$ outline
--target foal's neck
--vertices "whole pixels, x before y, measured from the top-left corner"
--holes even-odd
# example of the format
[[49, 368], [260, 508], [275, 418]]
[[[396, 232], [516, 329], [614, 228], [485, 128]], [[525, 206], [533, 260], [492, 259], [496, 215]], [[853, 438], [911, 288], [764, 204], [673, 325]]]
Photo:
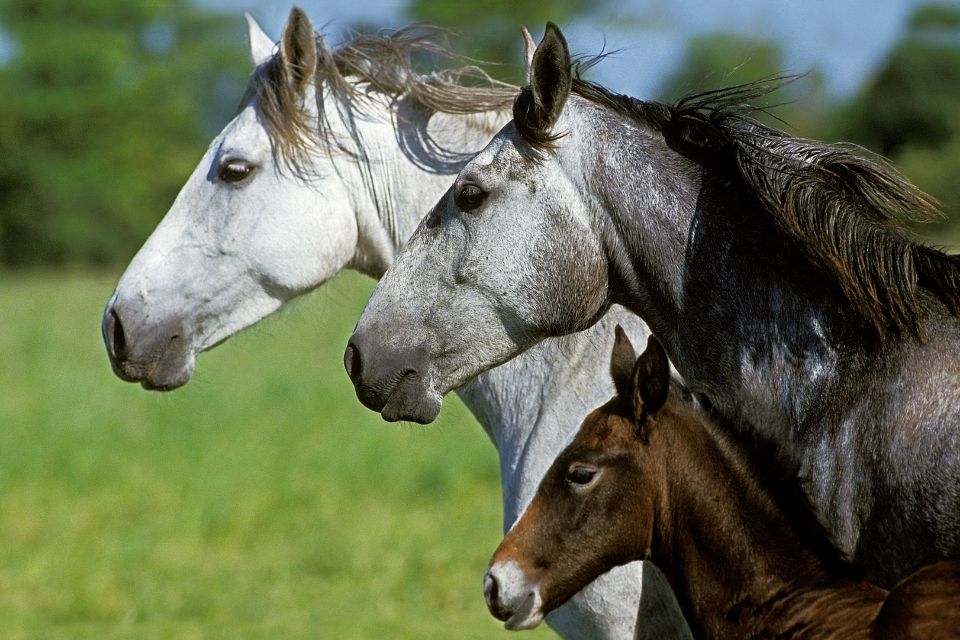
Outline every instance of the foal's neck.
[[837, 577], [847, 569], [830, 548], [805, 504], [778, 500], [756, 476], [737, 445], [728, 440], [715, 426], [689, 417], [690, 410], [673, 402], [662, 410], [681, 414], [681, 419], [653, 432], [651, 446], [658, 446], [671, 462], [662, 466], [664, 476], [656, 514], [650, 559], [665, 573], [697, 637], [744, 638], [775, 630], [778, 623], [790, 624], [797, 594], [803, 594], [803, 605], [824, 597], [823, 590], [841, 585], [860, 588]]

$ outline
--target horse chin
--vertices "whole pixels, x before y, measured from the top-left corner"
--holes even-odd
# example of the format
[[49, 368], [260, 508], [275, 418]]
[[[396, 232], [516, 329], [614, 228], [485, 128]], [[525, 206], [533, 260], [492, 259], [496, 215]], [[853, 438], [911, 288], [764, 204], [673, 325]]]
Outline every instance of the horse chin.
[[139, 383], [145, 390], [165, 392], [171, 391], [184, 385], [191, 379], [195, 367], [196, 355], [188, 351], [176, 354], [168, 353], [162, 358], [149, 363], [126, 362], [114, 367], [115, 373], [122, 379], [128, 382]]
[[423, 424], [432, 423], [437, 417], [442, 407], [442, 396], [426, 385], [419, 384], [419, 380], [407, 377], [403, 379], [393, 390], [381, 410], [381, 417], [388, 422], [407, 421]]
[[544, 617], [542, 609], [537, 609], [515, 614], [503, 624], [506, 630], [524, 630], [531, 629], [539, 625], [542, 621]]

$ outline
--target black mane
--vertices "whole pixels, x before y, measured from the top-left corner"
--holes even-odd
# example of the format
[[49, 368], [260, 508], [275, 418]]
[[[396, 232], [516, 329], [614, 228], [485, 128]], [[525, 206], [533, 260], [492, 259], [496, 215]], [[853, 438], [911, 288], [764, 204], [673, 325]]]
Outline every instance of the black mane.
[[[572, 93], [663, 135], [669, 145], [713, 170], [730, 171], [811, 263], [833, 279], [856, 310], [875, 329], [879, 338], [906, 335], [922, 340], [921, 287], [935, 294], [954, 314], [960, 313], [960, 259], [916, 242], [907, 235], [902, 222], [933, 222], [943, 218], [936, 202], [888, 164], [857, 147], [798, 138], [757, 121], [754, 115], [766, 110], [752, 103], [797, 78], [785, 76], [687, 96], [672, 104], [644, 101], [616, 93], [579, 77], [580, 70], [592, 62], [574, 64]], [[517, 123], [517, 130], [534, 149], [552, 149], [564, 134]], [[524, 114], [523, 101], [530, 99], [526, 88], [515, 101], [514, 114]]]

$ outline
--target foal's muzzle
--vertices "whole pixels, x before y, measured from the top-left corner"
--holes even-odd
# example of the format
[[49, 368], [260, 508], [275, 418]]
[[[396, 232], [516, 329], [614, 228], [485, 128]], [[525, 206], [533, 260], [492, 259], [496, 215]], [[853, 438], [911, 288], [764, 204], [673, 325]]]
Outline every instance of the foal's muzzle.
[[483, 580], [484, 596], [488, 609], [493, 616], [504, 623], [506, 628], [516, 630], [533, 628], [541, 622], [544, 616], [543, 605], [538, 585], [529, 581], [517, 564], [513, 562], [502, 563], [498, 562], [488, 568]]

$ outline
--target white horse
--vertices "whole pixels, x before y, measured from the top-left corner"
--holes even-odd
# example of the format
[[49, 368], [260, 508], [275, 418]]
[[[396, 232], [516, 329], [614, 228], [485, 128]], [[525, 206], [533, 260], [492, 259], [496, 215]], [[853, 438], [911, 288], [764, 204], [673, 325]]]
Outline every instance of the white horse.
[[[278, 48], [248, 15], [251, 56], [256, 67], [237, 115], [214, 140], [170, 210], [125, 271], [104, 312], [102, 334], [116, 375], [150, 389], [170, 390], [189, 381], [198, 355], [350, 267], [379, 279], [417, 224], [425, 205], [438, 199], [462, 165], [507, 121], [516, 88], [492, 82], [475, 69], [465, 68], [422, 76], [408, 66], [412, 50], [440, 51], [437, 45], [418, 32], [403, 30], [389, 37], [361, 36], [330, 52], [302, 11], [292, 10]], [[459, 392], [498, 449], [503, 490], [504, 530], [509, 529], [533, 495], [541, 477], [585, 413], [613, 393], [605, 367], [615, 323], [622, 323], [638, 338], [648, 332], [636, 317], [616, 308], [596, 329], [559, 341], [547, 341], [503, 367], [482, 375]], [[601, 577], [546, 620], [564, 638], [631, 638], [635, 637], [690, 637], [674, 598], [660, 575], [637, 562]]]

